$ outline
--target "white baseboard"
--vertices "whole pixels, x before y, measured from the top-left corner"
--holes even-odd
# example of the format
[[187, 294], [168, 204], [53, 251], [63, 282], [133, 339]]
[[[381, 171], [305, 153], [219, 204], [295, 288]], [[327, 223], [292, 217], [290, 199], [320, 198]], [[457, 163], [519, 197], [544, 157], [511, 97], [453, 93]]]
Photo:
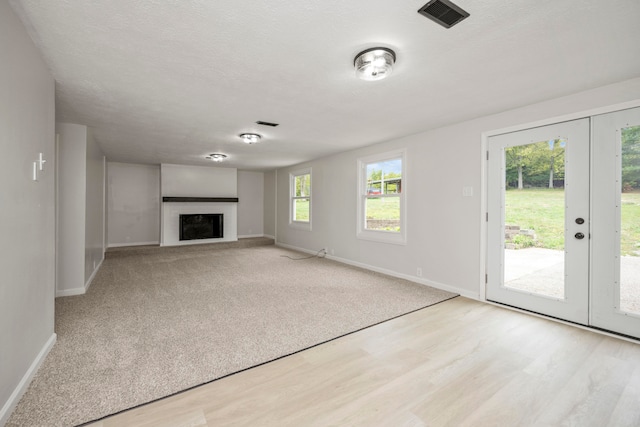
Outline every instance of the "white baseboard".
[[93, 280], [94, 279], [102, 264], [105, 258], [104, 253], [102, 258], [96, 267], [87, 281], [84, 288], [86, 293], [91, 285]]
[[[324, 256], [328, 259], [376, 272], [403, 279], [442, 290], [458, 294], [471, 299], [480, 300], [480, 295], [465, 289], [461, 289], [457, 287], [418, 277], [409, 275], [359, 262], [330, 255]], [[277, 246], [310, 254], [316, 254], [317, 251], [305, 249], [282, 243], [276, 242], [276, 246]]]
[[43, 347], [11, 395], [0, 411], [0, 426], [4, 426], [8, 421], [9, 417], [24, 394], [37, 371], [56, 341], [57, 334], [53, 333]]
[[108, 244], [108, 248], [126, 247], [133, 246], [143, 246], [156, 245], [160, 245], [160, 241], [152, 241], [148, 242], [144, 242], [124, 243], [110, 243]]
[[76, 288], [60, 290], [56, 290], [56, 294], [55, 296], [56, 298], [60, 297], [73, 296], [81, 295], [85, 294], [86, 291], [84, 287], [79, 287], [81, 288]]
[[268, 237], [263, 234], [253, 234], [249, 235], [237, 235], [238, 239], [245, 238], [251, 238], [266, 237]]
[[104, 260], [104, 254], [103, 257], [98, 264], [85, 284], [84, 288], [77, 288], [60, 290], [56, 290], [56, 294], [55, 297], [61, 297], [82, 295], [86, 293], [91, 285], [94, 278], [101, 266]]
[[263, 237], [269, 238], [275, 240], [276, 240], [275, 236], [270, 235], [266, 234], [264, 234]]

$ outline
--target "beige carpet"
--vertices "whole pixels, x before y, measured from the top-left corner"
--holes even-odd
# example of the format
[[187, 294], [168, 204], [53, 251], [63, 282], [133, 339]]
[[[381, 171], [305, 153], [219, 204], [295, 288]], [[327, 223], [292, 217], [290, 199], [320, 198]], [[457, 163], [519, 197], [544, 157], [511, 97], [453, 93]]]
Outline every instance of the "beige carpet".
[[406, 313], [452, 298], [453, 294], [320, 258], [295, 261], [282, 256], [302, 257], [306, 255], [271, 246], [244, 248], [129, 251], [128, 255], [107, 256], [87, 295], [56, 299], [56, 329], [58, 340], [9, 420], [9, 426], [71, 426], [91, 421], [301, 350]]

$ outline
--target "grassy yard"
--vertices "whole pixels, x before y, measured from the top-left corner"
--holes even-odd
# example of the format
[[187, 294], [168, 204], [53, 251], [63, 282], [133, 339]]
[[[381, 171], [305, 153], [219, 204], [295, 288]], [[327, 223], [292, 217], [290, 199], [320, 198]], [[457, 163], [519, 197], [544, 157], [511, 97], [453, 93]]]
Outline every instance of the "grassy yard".
[[[535, 246], [552, 249], [563, 249], [564, 215], [563, 209], [564, 201], [564, 189], [525, 189], [523, 190], [507, 190], [506, 195], [506, 224], [519, 226], [523, 229], [534, 230], [536, 237]], [[621, 251], [623, 255], [639, 255], [634, 252], [640, 250], [640, 193], [622, 193], [622, 216]]]
[[[399, 220], [399, 198], [394, 197], [392, 198], [386, 198], [370, 199], [367, 204], [367, 218], [371, 218], [383, 220]], [[296, 219], [301, 220], [309, 220], [309, 202], [304, 200], [298, 200], [296, 204]]]
[[296, 214], [295, 219], [299, 221], [309, 221], [309, 201], [307, 200], [301, 199], [297, 199], [295, 204], [295, 208]]
[[384, 197], [382, 198], [372, 198], [367, 201], [367, 209], [366, 216], [368, 219], [389, 220], [400, 220], [400, 197]]

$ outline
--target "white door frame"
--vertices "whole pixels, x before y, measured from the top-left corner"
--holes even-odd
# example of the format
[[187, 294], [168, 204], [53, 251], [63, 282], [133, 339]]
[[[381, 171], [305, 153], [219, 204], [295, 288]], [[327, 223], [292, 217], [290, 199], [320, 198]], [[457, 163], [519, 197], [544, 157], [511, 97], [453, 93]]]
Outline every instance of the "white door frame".
[[[488, 183], [491, 187], [488, 193], [491, 212], [488, 233], [488, 253], [493, 261], [487, 266], [488, 278], [487, 294], [491, 293], [491, 300], [582, 324], [588, 324], [589, 236], [589, 194], [590, 118], [584, 118], [490, 137], [489, 151], [491, 155], [489, 162], [494, 166], [488, 170]], [[560, 276], [564, 287], [563, 298], [551, 297], [532, 292], [525, 292], [504, 285], [505, 253], [504, 245], [505, 205], [505, 148], [552, 140], [566, 140], [565, 157], [566, 167], [563, 217], [564, 229], [563, 272]], [[579, 239], [572, 236], [579, 232], [588, 237]], [[575, 220], [580, 217], [584, 219], [583, 224], [577, 224]]]
[[[594, 162], [592, 166], [592, 192], [594, 199], [601, 202], [592, 206], [593, 224], [593, 248], [590, 274], [594, 284], [590, 290], [591, 295], [590, 322], [592, 326], [640, 338], [640, 316], [619, 309], [621, 277], [620, 278], [622, 258], [620, 254], [620, 187], [620, 159], [621, 129], [628, 126], [640, 126], [640, 107], [594, 116], [592, 120], [592, 139], [594, 150]], [[609, 249], [613, 247], [617, 249], [612, 253]]]
[[553, 124], [561, 122], [584, 118], [623, 110], [638, 107], [640, 107], [640, 99], [568, 114], [520, 124], [507, 127], [486, 131], [481, 134], [481, 181], [480, 185], [481, 191], [479, 219], [481, 219], [480, 236], [480, 274], [478, 286], [479, 292], [479, 298], [481, 301], [488, 302], [486, 298], [487, 256], [488, 229], [486, 219], [488, 204], [487, 200], [488, 194], [487, 163], [488, 141], [489, 137], [506, 133], [519, 131]]

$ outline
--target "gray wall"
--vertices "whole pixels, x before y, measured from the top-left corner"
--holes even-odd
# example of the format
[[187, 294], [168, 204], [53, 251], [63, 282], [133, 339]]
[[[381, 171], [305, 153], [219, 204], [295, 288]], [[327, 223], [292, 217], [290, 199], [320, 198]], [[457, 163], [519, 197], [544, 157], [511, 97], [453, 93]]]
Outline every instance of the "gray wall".
[[109, 162], [107, 176], [107, 190], [108, 246], [142, 245], [147, 244], [159, 244], [160, 240], [160, 165], [146, 165]]
[[[6, 1], [0, 2], [0, 127], [0, 232], [2, 239], [0, 251], [0, 426], [4, 423], [26, 387], [37, 366], [55, 340], [54, 329], [54, 288], [55, 242], [54, 180], [55, 160], [54, 156], [55, 126], [54, 81], [40, 55]], [[47, 162], [37, 182], [32, 181], [32, 162], [36, 160], [42, 151]]]
[[263, 224], [264, 236], [276, 237], [276, 172], [274, 171], [264, 172], [264, 185], [263, 189], [264, 199], [264, 208], [263, 212], [264, 216]]
[[238, 205], [237, 218], [238, 223], [237, 228], [238, 237], [254, 237], [263, 235], [264, 217], [263, 213], [264, 207], [264, 174], [261, 172], [237, 171], [238, 195], [239, 201]]
[[[160, 240], [160, 213], [161, 207], [160, 166], [109, 162], [107, 169], [107, 217], [108, 245], [112, 247], [147, 244], [158, 244]], [[163, 165], [164, 170], [174, 182], [168, 182], [171, 194], [178, 192], [182, 195], [195, 194], [194, 191], [210, 197], [237, 195], [239, 199], [237, 210], [237, 229], [239, 237], [248, 236], [275, 235], [274, 195], [275, 182], [272, 178], [269, 185], [264, 182], [265, 173], [222, 168], [199, 167], [176, 165]], [[217, 182], [215, 187], [207, 189], [206, 193], [196, 190], [193, 182], [205, 180]], [[269, 200], [265, 202], [264, 195], [265, 188], [270, 191]], [[266, 206], [269, 210], [269, 219], [265, 220], [263, 212]], [[187, 182], [184, 189], [177, 189], [176, 183], [184, 184], [183, 181]], [[270, 227], [271, 233], [264, 232], [265, 224]], [[271, 172], [266, 174], [275, 178], [275, 173]]]
[[[465, 122], [279, 170], [277, 176], [277, 239], [279, 243], [314, 251], [326, 247], [344, 261], [379, 269], [417, 281], [434, 284], [476, 298], [480, 296], [482, 215], [481, 208], [483, 154], [481, 145], [482, 133], [615, 104], [640, 99], [640, 78], [466, 122]], [[357, 179], [356, 162], [359, 157], [401, 148], [407, 149], [407, 245], [397, 245], [356, 239], [356, 201]], [[288, 223], [289, 172], [310, 165], [313, 169], [312, 232], [291, 228]], [[473, 197], [463, 197], [463, 187], [473, 187]], [[422, 278], [417, 277], [417, 267], [422, 269]]]

